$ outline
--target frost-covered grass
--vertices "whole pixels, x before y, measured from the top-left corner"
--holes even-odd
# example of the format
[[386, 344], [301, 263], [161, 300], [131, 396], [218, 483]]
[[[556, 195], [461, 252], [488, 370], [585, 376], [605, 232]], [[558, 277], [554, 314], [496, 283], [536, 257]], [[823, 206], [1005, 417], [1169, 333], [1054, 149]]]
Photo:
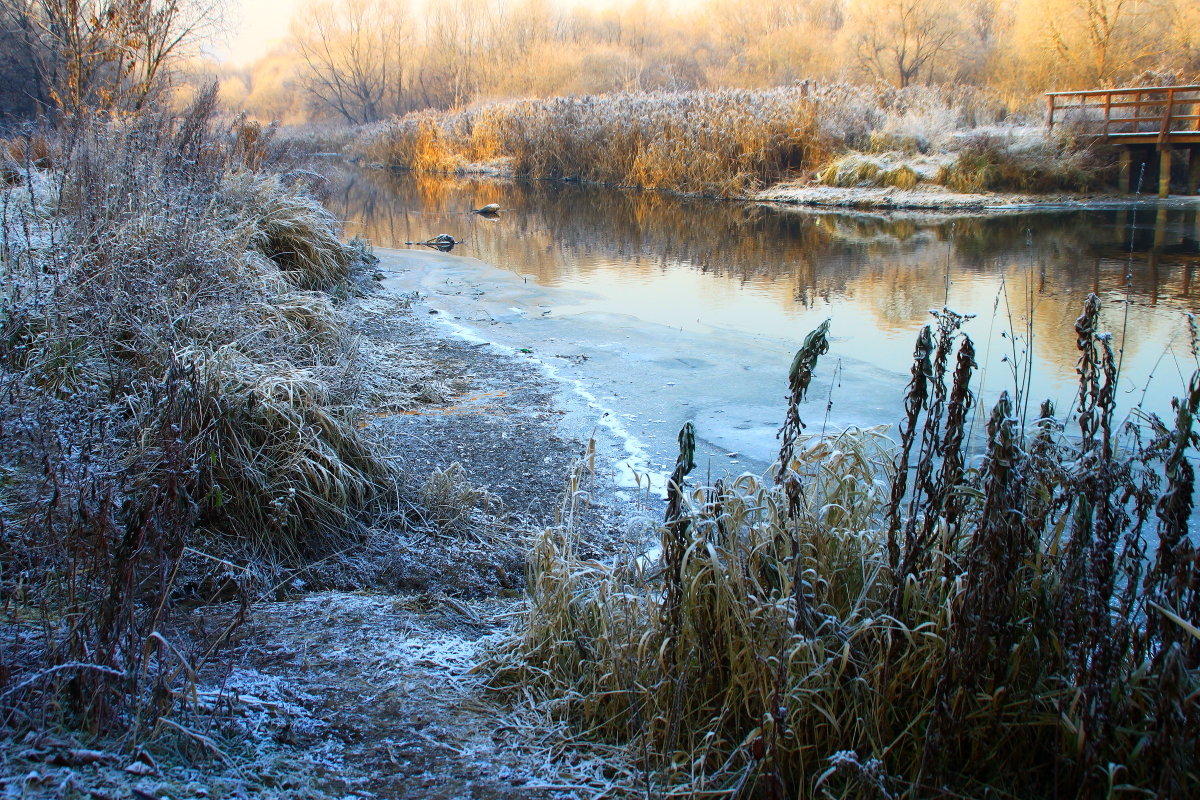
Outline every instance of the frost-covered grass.
[[985, 133], [965, 138], [955, 152], [954, 160], [944, 168], [937, 178], [938, 182], [957, 192], [1006, 191], [1032, 193], [1063, 191], [1085, 192], [1093, 191], [1111, 183], [1115, 173], [1115, 154], [1093, 145], [1080, 144], [1068, 135], [1058, 136], [1020, 137], [991, 133]]
[[6, 724], [41, 726], [49, 719], [88, 729], [146, 734], [220, 640], [166, 640], [166, 626], [181, 599], [230, 598], [283, 563], [344, 547], [353, 538], [357, 517], [376, 503], [394, 473], [358, 424], [352, 351], [334, 306], [368, 256], [361, 246], [342, 244], [339, 224], [311, 195], [308, 172], [289, 173], [267, 131], [240, 121], [229, 127], [213, 122], [213, 95], [203, 95], [182, 116], [80, 117], [58, 130], [31, 131], [4, 142], [10, 178], [0, 194], [0, 380], [6, 400], [0, 411], [0, 461], [6, 478], [0, 520], [0, 590], [6, 615], [5, 652], [0, 666], [0, 704]]
[[[662, 537], [662, 562], [599, 563], [576, 555], [588, 533], [569, 524], [547, 530], [531, 554], [528, 620], [495, 661], [500, 683], [534, 693], [554, 722], [570, 722], [580, 737], [622, 744], [645, 771], [637, 791], [654, 796], [821, 797], [1002, 797], [1194, 796], [1200, 786], [1200, 561], [1188, 521], [1192, 510], [1194, 418], [1200, 407], [1200, 370], [1168, 422], [1145, 416], [1137, 429], [1114, 421], [1117, 362], [1109, 335], [1097, 329], [1100, 302], [1092, 295], [1078, 321], [1080, 389], [1073, 415], [1061, 420], [1047, 402], [1023, 429], [1025, 399], [1005, 393], [986, 419], [986, 452], [981, 462], [967, 459], [975, 352], [957, 314], [945, 309], [919, 336], [897, 444], [877, 430], [851, 430], [826, 438], [802, 438], [798, 407], [826, 345], [823, 331], [813, 332], [791, 366], [791, 399], [774, 474], [675, 490]], [[692, 432], [684, 429], [676, 480], [691, 468]]]
[[914, 158], [891, 153], [874, 156], [857, 153], [849, 153], [830, 162], [817, 173], [817, 181], [823, 184], [837, 187], [888, 186], [906, 190], [915, 188], [918, 183], [939, 174], [937, 167], [930, 168], [930, 161], [926, 159], [918, 160]]
[[508, 156], [517, 174], [542, 178], [573, 179], [731, 197], [788, 178], [805, 175], [850, 150], [882, 149], [924, 153], [951, 148], [956, 132], [996, 122], [1004, 117], [1002, 105], [980, 94], [919, 87], [903, 90], [835, 84], [805, 84], [774, 89], [636, 93], [499, 102], [453, 113], [422, 112], [385, 122], [365, 132], [357, 149], [371, 161], [423, 170], [452, 171], [471, 163]]
[[[1000, 103], [977, 91], [913, 87], [908, 89], [808, 83], [775, 89], [636, 93], [498, 102], [456, 112], [419, 111], [366, 129], [354, 149], [371, 161], [425, 171], [452, 172], [505, 157], [516, 174], [536, 178], [571, 179], [716, 196], [740, 196], [763, 186], [816, 174], [819, 182], [840, 186], [890, 186], [910, 190], [920, 182], [943, 183], [960, 192], [1087, 190], [1108, 178], [1108, 164], [1067, 137], [1048, 138], [1040, 129], [1016, 128]], [[882, 160], [892, 164], [866, 175], [846, 169], [849, 161], [864, 167]], [[946, 168], [925, 175], [918, 165], [931, 160]]]

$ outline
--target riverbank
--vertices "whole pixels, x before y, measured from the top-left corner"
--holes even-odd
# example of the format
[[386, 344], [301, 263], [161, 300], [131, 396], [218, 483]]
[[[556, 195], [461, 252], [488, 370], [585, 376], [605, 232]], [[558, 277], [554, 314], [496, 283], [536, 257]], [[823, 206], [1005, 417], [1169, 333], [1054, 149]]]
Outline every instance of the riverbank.
[[[500, 101], [452, 112], [420, 111], [364, 128], [351, 150], [364, 161], [427, 172], [466, 173], [587, 182], [713, 198], [741, 199], [767, 192], [771, 199], [810, 204], [864, 207], [977, 208], [993, 205], [1063, 202], [1063, 197], [1093, 195], [1116, 180], [1116, 152], [1061, 128], [1050, 132], [1037, 117], [1009, 113], [997, 99], [979, 91], [951, 92], [925, 86], [890, 91], [879, 86], [806, 83], [802, 85], [758, 90], [647, 92]], [[821, 187], [849, 190], [844, 192], [812, 191]]]
[[598, 501], [611, 496], [605, 473], [589, 458], [589, 431], [563, 428], [554, 397], [559, 387], [530, 365], [444, 334], [414, 298], [381, 290], [376, 259], [362, 240], [343, 241], [340, 223], [319, 201], [321, 180], [272, 144], [270, 132], [238, 119], [231, 129], [214, 120], [211, 93], [181, 115], [80, 118], [69, 131], [39, 130], [2, 142], [0, 349], [0, 706], [0, 795], [109, 798], [154, 797], [539, 796], [562, 784], [593, 782], [599, 770], [574, 770], [546, 729], [515, 721], [521, 704], [496, 704], [473, 671], [518, 613], [530, 545], [538, 530], [556, 522], [563, 495], [594, 532], [586, 552], [600, 559], [625, 546], [626, 506]]
[[[1005, 192], [959, 192], [931, 183], [921, 183], [915, 188], [907, 189], [889, 186], [831, 186], [808, 180], [785, 180], [754, 192], [722, 198], [732, 202], [767, 203], [785, 206], [873, 211], [925, 211], [949, 215], [968, 214], [995, 214], [1043, 209], [1047, 210], [1149, 208], [1194, 208], [1200, 205], [1200, 196], [1173, 195], [1168, 198], [1159, 198], [1152, 194], [1129, 195], [1112, 192], [1034, 194]], [[461, 177], [514, 181], [528, 179], [514, 172], [512, 158], [500, 158], [485, 162], [464, 164], [454, 168], [453, 174]], [[685, 197], [698, 195], [686, 193], [672, 193]], [[387, 169], [387, 165], [377, 164], [374, 168]]]
[[[0, 746], [0, 791], [31, 798], [73, 796], [100, 798], [250, 795], [265, 798], [413, 797], [429, 799], [587, 797], [613, 784], [602, 763], [574, 756], [565, 735], [522, 699], [496, 697], [480, 667], [522, 612], [527, 552], [538, 530], [555, 523], [565, 496], [591, 533], [582, 553], [597, 560], [642, 544], [627, 541], [639, 511], [615, 500], [609, 470], [589, 458], [589, 426], [558, 402], [563, 389], [528, 360], [455, 335], [420, 298], [378, 287], [351, 298], [337, 309], [346, 333], [358, 341], [354, 363], [364, 404], [371, 408], [367, 432], [398, 470], [399, 513], [382, 515], [334, 557], [288, 567], [273, 587], [262, 587], [248, 605], [202, 604], [194, 608], [186, 636], [204, 641], [244, 614], [221, 654], [193, 679], [193, 704], [131, 752], [118, 741], [57, 728], [31, 731]], [[407, 268], [382, 252], [384, 283], [391, 267]], [[577, 475], [577, 495], [568, 492], [571, 475]]]

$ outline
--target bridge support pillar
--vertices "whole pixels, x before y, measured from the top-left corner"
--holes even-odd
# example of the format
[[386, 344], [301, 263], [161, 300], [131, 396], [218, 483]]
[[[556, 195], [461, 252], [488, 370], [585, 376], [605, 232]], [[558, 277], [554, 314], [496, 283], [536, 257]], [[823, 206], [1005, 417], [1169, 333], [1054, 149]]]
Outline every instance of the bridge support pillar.
[[1132, 183], [1131, 169], [1132, 163], [1132, 152], [1130, 148], [1126, 147], [1122, 147], [1119, 152], [1118, 169], [1118, 187], [1120, 192], [1127, 194], [1132, 193], [1133, 188]]
[[1172, 160], [1173, 152], [1170, 147], [1163, 147], [1160, 152], [1159, 186], [1158, 197], [1165, 198], [1169, 197]]
[[1200, 191], [1200, 147], [1191, 147], [1189, 150], [1189, 165], [1187, 191], [1188, 195], [1197, 195]]

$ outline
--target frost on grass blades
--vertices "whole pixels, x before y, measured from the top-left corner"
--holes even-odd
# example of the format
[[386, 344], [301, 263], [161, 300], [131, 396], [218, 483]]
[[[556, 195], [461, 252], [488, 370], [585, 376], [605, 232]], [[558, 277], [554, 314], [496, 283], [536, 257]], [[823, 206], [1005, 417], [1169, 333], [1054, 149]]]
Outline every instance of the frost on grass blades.
[[964, 426], [973, 402], [974, 344], [960, 329], [963, 317], [947, 309], [919, 334], [898, 445], [877, 429], [850, 429], [834, 436], [803, 438], [795, 404], [822, 351], [815, 331], [792, 371], [792, 396], [774, 485], [749, 476], [679, 491], [676, 514], [663, 528], [664, 569], [636, 561], [607, 566], [575, 555], [582, 531], [569, 520], [541, 535], [529, 560], [529, 619], [495, 659], [497, 683], [535, 692], [545, 714], [575, 726], [580, 737], [623, 744], [641, 769], [643, 790], [651, 796], [880, 797], [915, 796], [1191, 796], [1200, 784], [1196, 737], [1200, 731], [1200, 636], [1189, 621], [1200, 617], [1200, 565], [1188, 526], [1195, 478], [1187, 453], [1198, 443], [1193, 421], [1200, 404], [1200, 371], [1168, 421], [1145, 414], [1136, 427], [1114, 422], [1116, 362], [1093, 295], [1077, 321], [1080, 381], [1075, 415], [1060, 421], [1048, 403], [1027, 430], [1008, 392], [990, 409], [983, 459], [971, 467], [964, 457]]
[[914, 87], [899, 89], [805, 82], [796, 86], [768, 89], [629, 93], [496, 102], [454, 112], [419, 111], [365, 128], [354, 149], [372, 162], [424, 171], [453, 172], [504, 159], [510, 172], [525, 177], [576, 180], [724, 197], [741, 196], [771, 184], [815, 176], [819, 182], [839, 186], [915, 188], [919, 183], [945, 185], [958, 192], [1087, 190], [1105, 182], [1112, 166], [1065, 131], [1048, 137], [1039, 120], [1008, 117], [1003, 103], [981, 90]]
[[213, 639], [172, 635], [179, 599], [244, 600], [247, 586], [270, 581], [278, 566], [343, 546], [361, 512], [375, 504], [393, 472], [357, 424], [350, 351], [334, 306], [366, 255], [359, 246], [342, 244], [338, 222], [313, 199], [302, 173], [286, 175], [287, 161], [267, 130], [239, 119], [230, 126], [214, 122], [215, 90], [203, 93], [183, 115], [77, 116], [55, 130], [32, 129], [2, 143], [6, 185], [0, 191], [0, 382], [5, 400], [0, 407], [0, 584], [5, 622], [0, 660], [0, 717], [17, 734], [59, 723], [96, 733], [130, 732], [133, 741], [161, 730], [160, 715], [192, 708], [186, 688], [247, 610], [236, 606]]

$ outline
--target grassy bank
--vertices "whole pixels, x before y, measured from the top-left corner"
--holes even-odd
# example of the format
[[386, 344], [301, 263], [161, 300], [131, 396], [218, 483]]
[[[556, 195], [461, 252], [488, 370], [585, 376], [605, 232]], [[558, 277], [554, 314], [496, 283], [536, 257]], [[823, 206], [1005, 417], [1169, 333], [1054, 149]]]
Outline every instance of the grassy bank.
[[685, 427], [662, 537], [663, 560], [604, 564], [576, 555], [587, 534], [569, 524], [546, 531], [530, 558], [529, 620], [497, 661], [499, 683], [534, 691], [543, 710], [582, 739], [622, 744], [646, 796], [829, 797], [1188, 797], [1200, 787], [1197, 734], [1200, 721], [1200, 571], [1190, 519], [1195, 478], [1188, 454], [1198, 441], [1193, 422], [1200, 405], [1200, 371], [1169, 422], [1146, 416], [1128, 428], [1114, 420], [1117, 361], [1109, 335], [1097, 329], [1099, 302], [1093, 295], [1076, 323], [1081, 378], [1075, 413], [1064, 423], [1047, 403], [1035, 414], [1026, 397], [1006, 393], [978, 425], [986, 427], [986, 454], [976, 467], [965, 449], [972, 428], [974, 349], [957, 314], [946, 310], [918, 338], [897, 444], [875, 430], [851, 430], [828, 439], [804, 438], [798, 408], [826, 346], [826, 328], [813, 332], [791, 366], [789, 406], [773, 482], [747, 476], [711, 486], [680, 488], [692, 465], [693, 431]]
[[1039, 126], [1018, 127], [1003, 105], [979, 91], [953, 91], [922, 87], [904, 89], [809, 83], [776, 89], [633, 93], [499, 102], [456, 112], [416, 112], [365, 130], [355, 149], [369, 161], [419, 170], [453, 172], [467, 165], [507, 158], [512, 173], [532, 178], [571, 179], [725, 197], [739, 196], [782, 181], [813, 178], [837, 186], [894, 186], [908, 190], [920, 183], [950, 187], [953, 191], [1082, 191], [1101, 185], [1111, 169], [1105, 160], [1076, 144], [1068, 133], [1049, 138]]
[[351, 341], [343, 335], [336, 308], [369, 258], [363, 248], [341, 242], [339, 224], [314, 197], [311, 172], [293, 171], [285, 155], [256, 124], [216, 124], [212, 91], [179, 116], [78, 117], [59, 129], [29, 129], [3, 142], [0, 326], [0, 531], [0, 581], [5, 641], [0, 658], [0, 711], [11, 731], [62, 724], [91, 731], [146, 733], [186, 696], [185, 688], [243, 614], [237, 611], [217, 638], [174, 637], [181, 605], [243, 598], [250, 586], [269, 587], [276, 566], [331, 552], [352, 538], [358, 515], [373, 506], [393, 473], [358, 426]]

